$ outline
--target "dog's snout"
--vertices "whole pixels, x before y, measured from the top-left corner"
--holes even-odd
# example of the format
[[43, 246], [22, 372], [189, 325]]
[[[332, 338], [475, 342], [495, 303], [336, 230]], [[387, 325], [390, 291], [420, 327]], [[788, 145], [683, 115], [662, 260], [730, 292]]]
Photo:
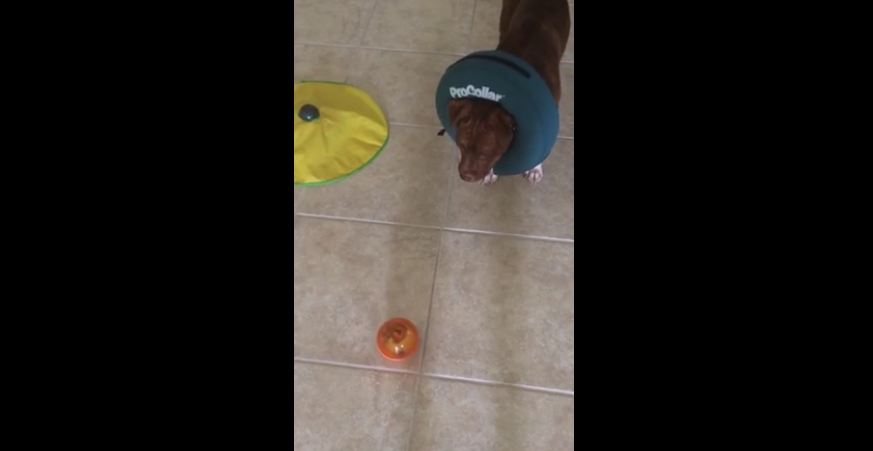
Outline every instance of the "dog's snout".
[[458, 172], [461, 179], [467, 182], [474, 182], [481, 178], [478, 176], [477, 171], [475, 166], [471, 164], [470, 160], [462, 157], [462, 161], [458, 164]]

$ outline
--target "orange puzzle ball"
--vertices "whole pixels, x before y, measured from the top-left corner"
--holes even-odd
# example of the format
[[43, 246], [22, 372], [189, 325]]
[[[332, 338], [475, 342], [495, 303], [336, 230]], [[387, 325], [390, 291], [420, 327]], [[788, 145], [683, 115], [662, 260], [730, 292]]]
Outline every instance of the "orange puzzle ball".
[[410, 321], [404, 318], [392, 318], [382, 324], [378, 331], [376, 339], [379, 352], [384, 358], [394, 361], [402, 361], [407, 359], [414, 355], [418, 347], [418, 332], [414, 324]]

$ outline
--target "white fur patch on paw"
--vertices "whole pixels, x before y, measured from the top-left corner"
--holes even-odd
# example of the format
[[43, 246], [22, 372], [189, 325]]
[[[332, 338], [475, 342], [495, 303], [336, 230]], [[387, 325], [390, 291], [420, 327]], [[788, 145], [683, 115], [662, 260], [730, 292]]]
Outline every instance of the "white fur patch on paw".
[[535, 184], [539, 182], [543, 179], [544, 175], [542, 165], [542, 163], [534, 168], [523, 173], [523, 177], [531, 184]]
[[496, 182], [498, 178], [498, 177], [492, 170], [489, 174], [485, 176], [481, 182], [483, 186], [484, 185], [487, 186], [492, 184]]

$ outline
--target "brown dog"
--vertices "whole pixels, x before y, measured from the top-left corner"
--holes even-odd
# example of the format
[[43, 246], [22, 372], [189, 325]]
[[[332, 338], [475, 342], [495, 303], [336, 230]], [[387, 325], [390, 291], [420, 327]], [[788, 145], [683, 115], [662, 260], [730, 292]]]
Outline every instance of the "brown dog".
[[[556, 101], [560, 100], [561, 91], [559, 65], [567, 43], [571, 24], [568, 0], [504, 0], [500, 20], [500, 41], [497, 49], [518, 56], [535, 68], [548, 85]], [[461, 160], [459, 164], [459, 175], [464, 181], [491, 184], [498, 178], [491, 169], [508, 149], [513, 140], [513, 120], [507, 111], [494, 102], [467, 98], [450, 100], [448, 107], [449, 117], [457, 129], [456, 142], [461, 152]], [[524, 173], [524, 177], [532, 183], [538, 182], [543, 177], [542, 164]]]

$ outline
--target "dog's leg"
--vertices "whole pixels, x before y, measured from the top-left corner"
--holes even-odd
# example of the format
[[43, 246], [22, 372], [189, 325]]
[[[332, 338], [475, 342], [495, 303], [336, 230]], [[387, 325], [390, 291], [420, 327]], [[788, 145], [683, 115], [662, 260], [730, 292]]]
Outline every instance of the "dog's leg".
[[533, 168], [533, 169], [523, 172], [523, 177], [532, 185], [534, 185], [543, 179], [544, 174], [543, 172], [542, 163]]
[[481, 184], [486, 186], [491, 185], [497, 181], [498, 177], [495, 173], [494, 175], [493, 168], [489, 173], [489, 174], [485, 176], [481, 182]]

